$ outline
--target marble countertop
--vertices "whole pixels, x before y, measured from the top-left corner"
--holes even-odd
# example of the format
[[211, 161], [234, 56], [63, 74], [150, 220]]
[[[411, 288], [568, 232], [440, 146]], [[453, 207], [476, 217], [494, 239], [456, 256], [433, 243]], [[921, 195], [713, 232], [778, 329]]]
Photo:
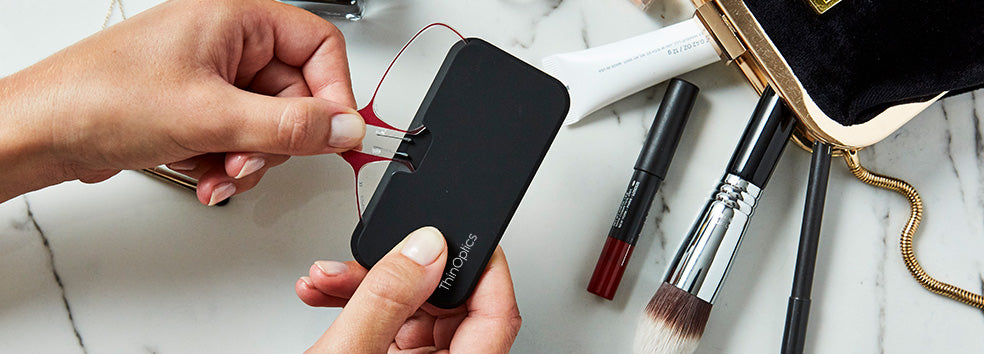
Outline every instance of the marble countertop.
[[[328, 327], [339, 310], [309, 308], [295, 297], [293, 284], [316, 259], [349, 260], [349, 237], [356, 221], [351, 170], [338, 156], [299, 157], [268, 173], [261, 185], [223, 207], [204, 207], [187, 191], [129, 171], [100, 184], [64, 183], [0, 203], [0, 353], [87, 353], [301, 352]], [[576, 126], [562, 128], [502, 240], [512, 271], [524, 323], [513, 351], [519, 353], [554, 352], [575, 353], [628, 352], [637, 317], [657, 287], [677, 247], [723, 170], [757, 98], [735, 69], [719, 62], [682, 76], [703, 90], [615, 301], [605, 301], [584, 290], [665, 85], [657, 85], [600, 110]], [[984, 350], [984, 312], [928, 292], [909, 275], [899, 255], [898, 234], [908, 214], [907, 203], [896, 194], [855, 181], [841, 160], [834, 160], [813, 294], [807, 353], [872, 353], [978, 352]], [[648, 12], [639, 11], [628, 0], [373, 1], [361, 22], [337, 22], [347, 40], [355, 91], [361, 105], [367, 100], [383, 66], [414, 31], [431, 22], [447, 22], [469, 36], [480, 37], [535, 65], [546, 55], [608, 43], [681, 21], [694, 11], [685, 0], [660, 1]], [[934, 277], [979, 292], [984, 274], [984, 138], [984, 91], [976, 91], [939, 101], [887, 139], [861, 153], [870, 169], [906, 179], [918, 188], [927, 205], [916, 246], [921, 262]], [[698, 353], [753, 353], [778, 351], [795, 258], [809, 159], [804, 150], [788, 148], [762, 198], [728, 280], [716, 302]], [[0, 8], [0, 74], [10, 74], [100, 29], [109, 1], [6, 1]], [[129, 15], [153, 6], [158, 0], [123, 0]]]

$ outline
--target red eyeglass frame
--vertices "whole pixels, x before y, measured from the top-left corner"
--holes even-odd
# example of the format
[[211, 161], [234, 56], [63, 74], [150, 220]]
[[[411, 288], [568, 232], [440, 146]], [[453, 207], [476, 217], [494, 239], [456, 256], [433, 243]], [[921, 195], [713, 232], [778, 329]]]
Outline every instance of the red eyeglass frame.
[[[409, 131], [396, 128], [379, 118], [373, 108], [375, 100], [381, 86], [390, 70], [402, 54], [412, 43], [415, 39], [427, 30], [436, 26], [445, 28], [451, 31], [463, 41], [468, 40], [456, 30], [447, 24], [441, 23], [431, 23], [418, 31], [401, 49], [390, 63], [380, 79], [369, 102], [362, 108], [357, 111], [362, 117], [367, 127], [379, 127], [403, 133], [406, 135], [416, 135], [423, 131], [426, 127], [420, 127]], [[358, 209], [360, 220], [363, 212], [361, 204], [359, 201], [358, 182], [358, 177], [360, 172], [365, 165], [376, 162], [385, 161], [394, 161], [405, 165], [411, 172], [414, 170], [412, 165], [408, 161], [380, 156], [357, 150], [349, 150], [339, 154], [348, 164], [352, 166], [356, 182], [356, 202]]]

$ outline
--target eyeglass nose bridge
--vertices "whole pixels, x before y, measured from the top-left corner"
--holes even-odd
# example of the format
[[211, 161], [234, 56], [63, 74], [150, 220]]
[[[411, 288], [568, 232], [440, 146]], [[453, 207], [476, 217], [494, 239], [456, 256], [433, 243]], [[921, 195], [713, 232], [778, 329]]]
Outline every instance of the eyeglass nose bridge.
[[[376, 98], [384, 81], [396, 62], [408, 47], [426, 30], [433, 27], [443, 27], [451, 31], [461, 42], [467, 39], [453, 28], [443, 23], [433, 23], [426, 26], [416, 33], [400, 50], [384, 72], [368, 104], [357, 111], [363, 118], [367, 126], [366, 136], [363, 140], [361, 147], [339, 154], [347, 163], [352, 166], [356, 181], [356, 196], [360, 198], [359, 184], [360, 174], [365, 166], [372, 163], [380, 163], [387, 162], [387, 171], [397, 173], [413, 173], [419, 169], [430, 147], [431, 138], [430, 133], [424, 126], [412, 126], [405, 130], [394, 126], [381, 119], [375, 109]], [[359, 214], [362, 219], [365, 211], [362, 204], [357, 200], [360, 210]], [[385, 178], [379, 182], [384, 183], [389, 178]], [[373, 186], [378, 189], [379, 185]]]

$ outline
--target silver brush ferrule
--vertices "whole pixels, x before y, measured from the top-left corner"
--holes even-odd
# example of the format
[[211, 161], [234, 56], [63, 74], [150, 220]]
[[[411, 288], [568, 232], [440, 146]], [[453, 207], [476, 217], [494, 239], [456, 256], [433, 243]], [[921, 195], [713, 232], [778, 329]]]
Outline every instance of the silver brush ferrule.
[[727, 174], [717, 189], [713, 196], [684, 240], [669, 270], [665, 281], [703, 300], [713, 304], [738, 249], [748, 221], [752, 214], [761, 190], [759, 187], [733, 174]]

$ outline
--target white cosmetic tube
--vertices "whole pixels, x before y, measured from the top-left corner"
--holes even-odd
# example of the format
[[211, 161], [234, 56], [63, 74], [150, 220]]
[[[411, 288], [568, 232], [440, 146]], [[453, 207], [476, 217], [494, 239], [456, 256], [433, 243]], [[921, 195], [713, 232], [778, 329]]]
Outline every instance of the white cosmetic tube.
[[575, 123], [594, 111], [629, 95], [673, 77], [721, 60], [709, 36], [696, 18], [688, 20], [641, 35], [604, 45], [579, 51], [548, 56], [542, 62], [545, 71], [561, 81], [568, 89], [572, 101], [564, 125]]

